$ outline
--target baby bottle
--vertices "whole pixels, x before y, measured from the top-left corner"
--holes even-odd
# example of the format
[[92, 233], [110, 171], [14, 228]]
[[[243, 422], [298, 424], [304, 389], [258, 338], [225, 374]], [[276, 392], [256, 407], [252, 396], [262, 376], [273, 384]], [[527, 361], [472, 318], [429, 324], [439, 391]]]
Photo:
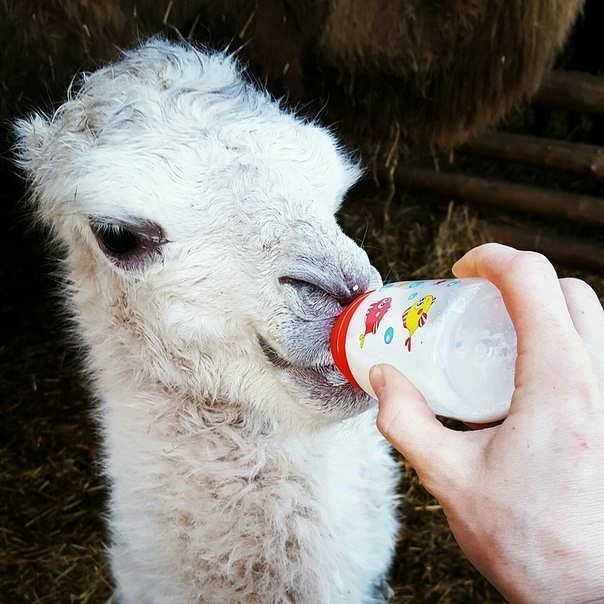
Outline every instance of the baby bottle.
[[345, 308], [335, 324], [331, 337], [331, 348], [336, 365], [351, 383], [375, 398], [369, 379], [369, 370], [374, 364], [387, 363], [399, 369], [421, 391], [430, 407], [436, 414], [468, 422], [483, 423], [499, 420], [507, 414], [514, 389], [514, 376], [516, 356], [516, 334], [498, 289], [487, 280], [478, 278], [462, 278], [391, 283], [362, 295]]

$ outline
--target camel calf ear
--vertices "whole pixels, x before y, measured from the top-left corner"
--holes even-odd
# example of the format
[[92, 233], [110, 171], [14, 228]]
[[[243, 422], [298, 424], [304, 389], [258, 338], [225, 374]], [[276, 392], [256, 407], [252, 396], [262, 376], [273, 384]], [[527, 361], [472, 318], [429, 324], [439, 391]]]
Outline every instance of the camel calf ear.
[[15, 140], [15, 162], [18, 167], [22, 169], [30, 180], [35, 180], [36, 174], [42, 163], [42, 158], [45, 156], [46, 144], [49, 137], [50, 125], [50, 121], [47, 117], [40, 114], [34, 114], [26, 118], [17, 120], [13, 125], [13, 132]]
[[51, 119], [42, 114], [33, 114], [25, 118], [17, 120], [12, 125], [14, 141], [14, 164], [23, 171], [29, 185], [28, 201], [41, 223], [56, 227], [56, 217], [59, 206], [57, 202], [57, 196], [60, 192], [56, 182], [56, 161], [52, 161], [57, 154], [56, 143]]

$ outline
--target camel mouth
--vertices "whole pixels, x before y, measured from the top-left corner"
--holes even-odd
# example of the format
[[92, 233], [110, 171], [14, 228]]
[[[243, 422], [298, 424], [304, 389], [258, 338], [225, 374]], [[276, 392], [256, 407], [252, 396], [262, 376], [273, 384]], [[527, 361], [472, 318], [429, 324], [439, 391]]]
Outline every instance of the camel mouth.
[[259, 335], [258, 336], [258, 340], [263, 353], [270, 363], [274, 365], [279, 368], [284, 369], [292, 366], [292, 363], [280, 356], [275, 349], [268, 343], [266, 339]]
[[264, 355], [274, 367], [286, 373], [288, 377], [306, 396], [310, 396], [313, 401], [318, 402], [321, 408], [330, 415], [341, 418], [352, 417], [370, 408], [375, 402], [368, 395], [351, 384], [344, 376], [334, 363], [309, 363], [293, 362], [285, 358], [268, 342], [263, 337], [257, 336]]
[[316, 364], [310, 363], [306, 364], [302, 363], [296, 363], [289, 360], [280, 355], [274, 347], [263, 337], [258, 334], [258, 340], [263, 353], [271, 364], [281, 369], [287, 369], [313, 371], [322, 374], [330, 373], [338, 368], [334, 363], [320, 364]]

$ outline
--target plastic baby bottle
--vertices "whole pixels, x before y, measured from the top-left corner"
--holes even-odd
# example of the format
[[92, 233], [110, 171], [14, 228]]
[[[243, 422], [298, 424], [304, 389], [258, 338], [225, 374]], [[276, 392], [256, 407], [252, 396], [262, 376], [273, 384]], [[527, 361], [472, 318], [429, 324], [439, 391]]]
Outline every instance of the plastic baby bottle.
[[337, 366], [351, 383], [375, 398], [369, 379], [369, 370], [374, 364], [387, 363], [397, 367], [424, 395], [428, 404], [436, 414], [468, 422], [483, 423], [499, 420], [507, 414], [514, 389], [514, 377], [516, 357], [516, 334], [498, 289], [488, 281], [480, 278], [466, 278], [402, 282], [388, 284], [379, 289], [365, 293], [343, 310], [334, 327], [331, 338], [332, 353]]

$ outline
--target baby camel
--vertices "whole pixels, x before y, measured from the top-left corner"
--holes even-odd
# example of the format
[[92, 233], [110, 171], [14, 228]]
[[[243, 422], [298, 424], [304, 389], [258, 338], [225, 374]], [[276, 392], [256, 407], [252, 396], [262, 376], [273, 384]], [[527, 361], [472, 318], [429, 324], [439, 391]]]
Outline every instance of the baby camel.
[[392, 556], [397, 526], [394, 509], [397, 469], [374, 425], [375, 411], [368, 397], [349, 386], [332, 364], [328, 343], [330, 328], [342, 306], [380, 280], [364, 252], [340, 231], [333, 213], [359, 173], [326, 130], [297, 118], [243, 79], [232, 57], [154, 38], [114, 64], [83, 77], [81, 88], [51, 117], [37, 114], [16, 124], [19, 163], [30, 178], [38, 215], [64, 247], [69, 303], [87, 351], [87, 367], [95, 387], [104, 446], [104, 467], [109, 483], [110, 562], [116, 585], [116, 600], [124, 602], [378, 602], [387, 596], [385, 577]]

